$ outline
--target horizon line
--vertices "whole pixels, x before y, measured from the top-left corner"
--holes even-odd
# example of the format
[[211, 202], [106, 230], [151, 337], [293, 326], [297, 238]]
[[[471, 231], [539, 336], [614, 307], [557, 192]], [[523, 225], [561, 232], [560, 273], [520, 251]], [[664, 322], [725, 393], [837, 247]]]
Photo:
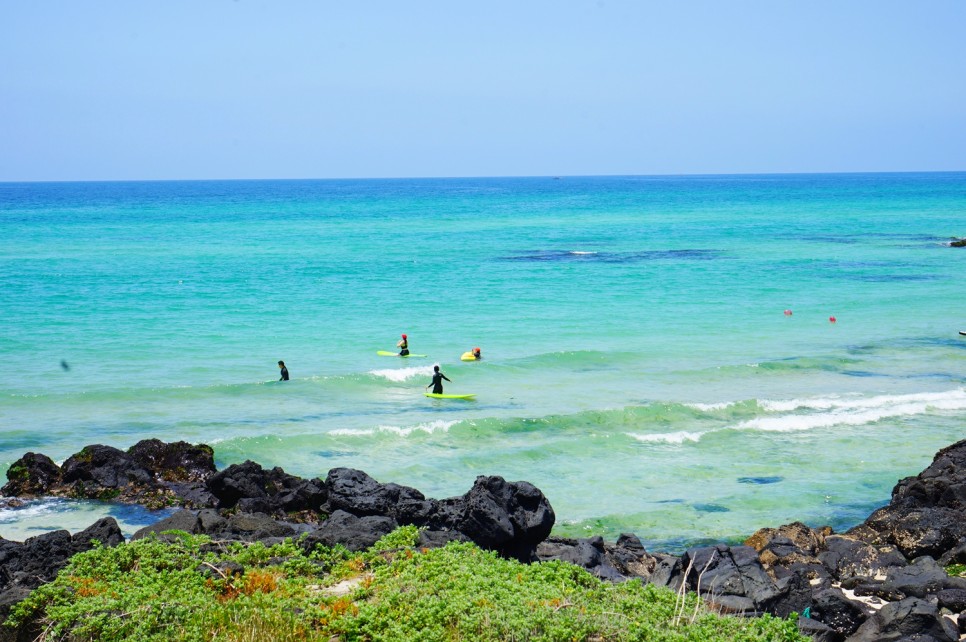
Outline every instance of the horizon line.
[[966, 168], [956, 170], [897, 170], [875, 171], [866, 170], [848, 171], [749, 172], [694, 173], [616, 174], [576, 174], [464, 175], [442, 176], [389, 176], [371, 177], [357, 176], [335, 177], [238, 178], [176, 178], [80, 179], [40, 179], [0, 180], [0, 184], [49, 183], [133, 183], [162, 182], [233, 182], [256, 181], [344, 181], [457, 180], [506, 179], [547, 179], [582, 178], [686, 178], [776, 176], [807, 176], [911, 174], [947, 174], [966, 173]]

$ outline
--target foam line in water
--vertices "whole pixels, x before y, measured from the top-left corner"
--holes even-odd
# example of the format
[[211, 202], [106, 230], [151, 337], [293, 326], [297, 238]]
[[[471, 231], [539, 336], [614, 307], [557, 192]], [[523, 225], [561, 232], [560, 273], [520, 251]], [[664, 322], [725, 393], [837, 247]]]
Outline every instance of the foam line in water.
[[432, 422], [423, 423], [412, 426], [403, 427], [390, 425], [382, 425], [372, 428], [350, 429], [337, 429], [329, 432], [328, 435], [339, 436], [370, 436], [382, 433], [389, 434], [393, 434], [404, 437], [408, 436], [415, 432], [420, 431], [429, 434], [437, 432], [447, 432], [449, 428], [460, 422], [458, 421], [451, 421], [437, 420]]
[[723, 410], [735, 406], [737, 402], [721, 402], [717, 403], [689, 403], [681, 404], [686, 407], [701, 411], [702, 412], [713, 412]]
[[760, 417], [741, 422], [736, 428], [778, 432], [791, 432], [842, 425], [856, 426], [869, 424], [888, 418], [920, 415], [935, 411], [955, 411], [966, 410], [966, 391], [958, 389], [941, 393], [920, 393], [904, 395], [886, 395], [857, 399], [821, 398], [810, 400], [793, 400], [786, 402], [762, 402], [762, 407], [771, 411], [789, 412], [799, 410], [812, 410], [825, 411], [809, 414], [787, 414], [770, 417]]
[[921, 403], [928, 407], [953, 410], [966, 408], [966, 389], [961, 388], [942, 392], [918, 393], [902, 395], [883, 395], [871, 397], [841, 397], [835, 396], [806, 399], [776, 400], [763, 400], [758, 403], [765, 411], [780, 412], [787, 412], [801, 409], [812, 410], [827, 410], [838, 409], [851, 410], [880, 408], [912, 403]]
[[658, 433], [654, 434], [624, 433], [628, 436], [645, 443], [661, 443], [679, 445], [688, 442], [698, 442], [705, 433], [684, 431], [680, 431], [672, 433]]
[[416, 366], [411, 367], [392, 369], [379, 369], [370, 371], [369, 374], [374, 376], [381, 377], [393, 382], [403, 382], [413, 378], [420, 377], [432, 376], [433, 372], [432, 366]]
[[35, 519], [42, 516], [49, 515], [55, 512], [59, 506], [63, 504], [63, 500], [39, 500], [35, 501], [27, 501], [21, 506], [0, 508], [0, 524], [14, 523], [23, 520]]

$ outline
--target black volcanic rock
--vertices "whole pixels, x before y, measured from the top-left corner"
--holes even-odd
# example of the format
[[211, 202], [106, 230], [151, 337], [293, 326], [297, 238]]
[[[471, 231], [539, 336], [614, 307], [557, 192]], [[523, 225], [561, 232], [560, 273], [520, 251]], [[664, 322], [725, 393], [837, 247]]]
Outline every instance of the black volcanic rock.
[[107, 517], [99, 520], [86, 529], [73, 536], [66, 530], [52, 531], [26, 540], [22, 543], [5, 540], [0, 540], [0, 590], [15, 585], [24, 586], [32, 589], [53, 579], [59, 571], [74, 554], [92, 549], [96, 542], [105, 547], [113, 547], [124, 541], [118, 524], [113, 518]]
[[841, 640], [853, 634], [869, 617], [872, 612], [859, 603], [848, 599], [840, 589], [831, 588], [817, 592], [813, 597], [813, 604], [811, 610], [811, 617], [823, 623], [833, 629]]
[[191, 506], [211, 506], [215, 502], [202, 483], [214, 472], [213, 453], [210, 447], [179, 442], [167, 444], [156, 440], [143, 440], [127, 451], [103, 445], [90, 445], [71, 456], [59, 467], [46, 456], [29, 452], [6, 471], [9, 482], [1, 489], [4, 494], [18, 497], [51, 496], [124, 501], [154, 507], [176, 504]]
[[254, 462], [248, 460], [240, 464], [234, 464], [212, 476], [207, 481], [208, 490], [218, 499], [218, 508], [225, 509], [233, 508], [242, 498], [268, 498], [268, 481], [266, 473], [262, 466]]
[[672, 578], [671, 586], [683, 582], [688, 590], [695, 591], [725, 612], [748, 614], [767, 611], [782, 596], [782, 592], [765, 570], [751, 546], [729, 546], [720, 544], [715, 546], [691, 548], [682, 556], [680, 564], [681, 574], [676, 581]]
[[939, 451], [930, 466], [917, 476], [903, 479], [894, 487], [890, 504], [877, 510], [861, 525], [846, 533], [871, 544], [894, 544], [908, 559], [928, 555], [937, 559], [966, 542], [966, 521], [963, 517], [966, 506], [966, 439]]
[[848, 638], [847, 642], [893, 642], [903, 640], [911, 640], [943, 642], [956, 642], [959, 638], [958, 630], [950, 621], [940, 616], [936, 604], [914, 597], [910, 597], [900, 601], [887, 604], [866, 621], [853, 635]]
[[855, 588], [856, 595], [873, 595], [888, 601], [896, 601], [911, 597], [926, 598], [933, 596], [946, 589], [966, 589], [966, 578], [952, 577], [930, 557], [924, 556], [917, 559], [907, 566], [889, 568], [885, 579], [868, 581], [858, 584]]
[[462, 498], [462, 509], [454, 529], [461, 531], [481, 547], [495, 550], [504, 556], [527, 562], [534, 560], [537, 545], [549, 536], [555, 520], [553, 509], [541, 491], [527, 482], [510, 483], [497, 476], [487, 477], [479, 476], [472, 487]]
[[139, 442], [130, 448], [127, 453], [133, 461], [165, 481], [174, 482], [203, 482], [216, 472], [212, 447], [204, 444], [193, 445], [183, 441], [168, 443], [155, 439], [147, 439]]
[[763, 565], [776, 579], [802, 572], [811, 579], [826, 577], [829, 573], [818, 557], [819, 551], [825, 549], [825, 538], [831, 534], [831, 528], [812, 529], [799, 521], [776, 528], [762, 528], [746, 540], [745, 544], [752, 547], [756, 550]]
[[434, 502], [427, 502], [425, 496], [416, 489], [391, 483], [387, 484], [379, 483], [363, 471], [346, 468], [336, 468], [329, 471], [325, 484], [328, 495], [327, 507], [332, 512], [342, 510], [357, 516], [396, 516], [400, 511], [400, 506], [406, 507], [411, 519], [403, 519], [404, 523], [416, 523], [413, 519], [431, 512]]
[[620, 581], [630, 578], [640, 578], [648, 581], [657, 565], [657, 559], [648, 554], [638, 538], [630, 534], [622, 534], [614, 545], [607, 544], [600, 536], [586, 539], [576, 539], [549, 537], [537, 546], [536, 555], [539, 561], [561, 560], [583, 567], [598, 578], [615, 581]]
[[71, 544], [74, 554], [94, 548], [95, 543], [107, 548], [114, 547], [125, 542], [124, 536], [116, 520], [112, 517], [103, 517], [85, 529], [73, 535]]
[[320, 544], [331, 547], [340, 544], [352, 551], [359, 551], [369, 548], [382, 537], [393, 531], [398, 525], [392, 517], [371, 515], [360, 517], [338, 509], [324, 522], [300, 542], [306, 550], [311, 550], [315, 545]]
[[183, 509], [173, 514], [168, 517], [140, 529], [131, 536], [132, 541], [144, 538], [153, 533], [159, 535], [167, 531], [176, 530], [191, 534], [197, 534], [203, 532], [200, 520], [196, 512], [187, 509]]
[[61, 468], [64, 483], [73, 485], [77, 496], [94, 498], [99, 497], [106, 491], [118, 489], [131, 484], [149, 485], [152, 480], [152, 473], [142, 466], [126, 453], [113, 447], [101, 445], [92, 445], [86, 447], [66, 460]]
[[857, 577], [874, 577], [893, 567], [901, 567], [907, 564], [906, 559], [892, 546], [873, 546], [862, 541], [847, 536], [831, 535], [825, 539], [825, 550], [817, 555], [821, 561], [838, 580], [847, 580]]
[[395, 484], [381, 484], [362, 471], [338, 467], [330, 471], [325, 483], [328, 499], [323, 509], [330, 512], [342, 511], [359, 517], [378, 516], [391, 518], [399, 524], [422, 526], [434, 530], [459, 532], [483, 548], [495, 550], [504, 556], [526, 561], [534, 560], [536, 545], [548, 536], [554, 522], [554, 513], [543, 492], [526, 482], [507, 482], [501, 477], [478, 477], [470, 490], [462, 496], [442, 500], [428, 499], [416, 489]]
[[420, 529], [417, 541], [417, 547], [431, 549], [444, 547], [450, 542], [470, 542], [469, 538], [462, 534], [456, 531], [438, 530]]
[[225, 509], [233, 508], [237, 505], [242, 511], [284, 515], [288, 513], [304, 511], [319, 511], [326, 498], [326, 487], [320, 480], [307, 480], [286, 473], [279, 467], [267, 470], [258, 464], [249, 460], [241, 464], [234, 464], [207, 479], [207, 488], [218, 501], [218, 508]]
[[8, 482], [0, 491], [4, 495], [21, 497], [42, 495], [48, 493], [49, 489], [62, 483], [62, 476], [61, 469], [46, 455], [29, 452], [11, 465], [7, 471]]

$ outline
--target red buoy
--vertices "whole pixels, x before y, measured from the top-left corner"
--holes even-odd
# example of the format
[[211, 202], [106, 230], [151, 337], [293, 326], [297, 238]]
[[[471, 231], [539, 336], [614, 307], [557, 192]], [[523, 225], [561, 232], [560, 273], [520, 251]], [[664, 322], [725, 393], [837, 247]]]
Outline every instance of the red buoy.
[[836, 323], [837, 321], [837, 320], [835, 316], [830, 316], [829, 318], [829, 322], [832, 323]]
[[793, 312], [789, 309], [785, 309], [784, 311], [784, 315], [787, 316], [792, 316]]

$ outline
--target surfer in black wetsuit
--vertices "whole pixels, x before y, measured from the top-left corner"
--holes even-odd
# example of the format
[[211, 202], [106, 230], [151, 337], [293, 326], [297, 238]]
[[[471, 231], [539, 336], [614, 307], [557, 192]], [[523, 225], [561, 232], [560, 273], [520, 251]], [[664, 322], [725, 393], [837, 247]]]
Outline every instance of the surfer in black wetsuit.
[[285, 381], [289, 380], [289, 373], [283, 361], [279, 360], [278, 363], [281, 373], [280, 381]]
[[442, 379], [451, 382], [439, 369], [437, 364], [434, 368], [434, 372], [432, 382], [427, 387], [433, 386], [432, 394], [442, 394], [443, 392]]
[[396, 344], [400, 349], [399, 356], [406, 356], [410, 354], [408, 347], [408, 342], [406, 334], [401, 334], [401, 340]]

